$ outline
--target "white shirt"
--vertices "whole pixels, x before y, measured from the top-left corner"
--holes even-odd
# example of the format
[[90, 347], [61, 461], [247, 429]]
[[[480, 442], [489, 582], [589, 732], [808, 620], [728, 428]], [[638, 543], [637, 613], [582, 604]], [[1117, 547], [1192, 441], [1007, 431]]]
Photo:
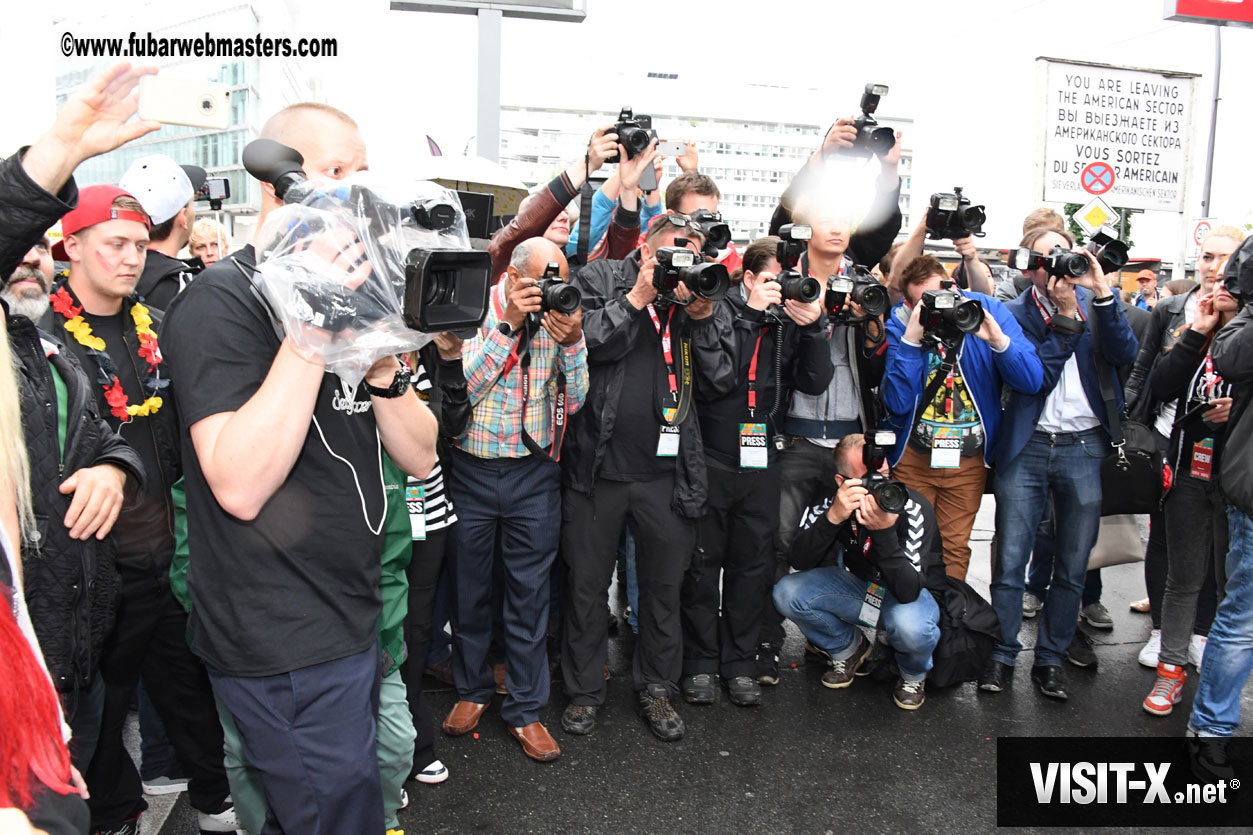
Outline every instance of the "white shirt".
[[[1067, 361], [1057, 383], [1048, 395], [1036, 426], [1041, 430], [1049, 432], [1082, 432], [1099, 426], [1100, 422], [1090, 404], [1083, 386], [1076, 355], [1072, 354]], [[1037, 293], [1036, 298], [1051, 316], [1058, 314], [1056, 308], [1047, 297]]]
[[[1163, 404], [1156, 420], [1154, 427], [1158, 433], [1166, 437], [1170, 437], [1176, 417], [1176, 401], [1172, 400]], [[1184, 309], [1184, 321], [1189, 324], [1194, 321], [1198, 305], [1199, 291], [1188, 294]], [[1148, 386], [1147, 378], [1143, 385]]]

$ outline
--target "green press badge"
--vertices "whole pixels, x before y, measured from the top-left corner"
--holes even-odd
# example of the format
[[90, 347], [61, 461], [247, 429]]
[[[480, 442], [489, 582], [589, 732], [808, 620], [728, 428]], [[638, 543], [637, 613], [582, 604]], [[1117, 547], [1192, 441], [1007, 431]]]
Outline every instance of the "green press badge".
[[858, 618], [859, 623], [870, 629], [876, 629], [882, 607], [885, 592], [885, 588], [878, 583], [872, 581], [867, 584], [865, 596]]
[[411, 524], [412, 540], [426, 540], [425, 511], [425, 485], [420, 484], [407, 484], [406, 489], [406, 502]]
[[767, 467], [768, 461], [768, 453], [766, 431], [766, 423], [740, 423], [739, 445], [740, 451], [739, 464], [741, 468], [751, 468], [762, 469]]

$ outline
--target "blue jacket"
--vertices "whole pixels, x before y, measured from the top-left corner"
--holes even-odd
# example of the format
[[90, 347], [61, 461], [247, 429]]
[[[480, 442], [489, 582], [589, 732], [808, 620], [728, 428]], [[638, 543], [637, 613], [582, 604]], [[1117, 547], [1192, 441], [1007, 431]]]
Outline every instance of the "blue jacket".
[[[1078, 336], [1048, 329], [1036, 303], [1033, 293], [1030, 289], [1006, 305], [1021, 326], [1022, 331], [1034, 344], [1043, 368], [1043, 382], [1036, 394], [1012, 393], [1005, 407], [1004, 428], [998, 441], [996, 459], [1002, 466], [1013, 460], [1025, 445], [1035, 428], [1048, 396], [1056, 386], [1071, 355], [1076, 355], [1083, 387], [1090, 406], [1106, 432], [1110, 431], [1095, 362], [1091, 329], [1086, 326]], [[1088, 289], [1076, 287], [1077, 300], [1089, 322], [1096, 318], [1102, 355], [1114, 376], [1111, 380], [1120, 414], [1123, 408], [1122, 386], [1116, 375], [1116, 366], [1134, 363], [1139, 345], [1119, 305], [1114, 302], [1093, 306], [1093, 295]]]
[[[997, 353], [989, 344], [970, 334], [963, 340], [957, 361], [957, 367], [973, 399], [985, 433], [985, 464], [993, 464], [1001, 413], [1001, 383], [1022, 394], [1033, 394], [1040, 388], [1043, 377], [1042, 364], [1033, 347], [1023, 336], [1022, 329], [1005, 304], [985, 294], [963, 291], [964, 296], [980, 301], [986, 314], [994, 318], [1011, 341], [1005, 350]], [[894, 465], [902, 456], [927, 384], [927, 353], [921, 346], [906, 344], [902, 340], [912, 310], [901, 302], [892, 311], [887, 320], [887, 360], [881, 391], [887, 414], [886, 422], [896, 432], [897, 440], [890, 463]]]

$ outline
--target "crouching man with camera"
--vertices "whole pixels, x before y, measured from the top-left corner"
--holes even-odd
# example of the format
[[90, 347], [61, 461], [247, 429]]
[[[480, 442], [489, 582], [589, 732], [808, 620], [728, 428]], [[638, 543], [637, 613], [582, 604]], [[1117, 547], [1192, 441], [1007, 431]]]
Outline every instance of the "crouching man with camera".
[[898, 433], [891, 460], [898, 478], [927, 497], [934, 507], [943, 538], [945, 571], [952, 577], [965, 579], [971, 553], [968, 540], [981, 502], [1000, 419], [1000, 394], [1002, 383], [1027, 395], [1038, 391], [1044, 371], [1032, 345], [1022, 337], [1022, 330], [1005, 305], [986, 295], [953, 289], [939, 260], [925, 254], [913, 259], [900, 274], [905, 300], [894, 309], [887, 322], [888, 343], [886, 369], [881, 388], [889, 425]]
[[859, 433], [845, 436], [834, 449], [836, 495], [810, 511], [789, 549], [789, 562], [799, 572], [785, 576], [774, 586], [774, 602], [779, 611], [796, 623], [809, 641], [829, 657], [832, 667], [821, 676], [823, 685], [834, 690], [848, 687], [874, 648], [864, 630], [884, 629], [901, 673], [892, 695], [896, 706], [910, 711], [919, 708], [925, 700], [925, 679], [932, 666], [932, 653], [940, 638], [940, 609], [929, 589], [942, 589], [944, 572], [939, 531], [932, 505], [917, 491], [889, 479], [886, 453], [895, 441], [892, 432], [880, 432], [870, 439]]
[[587, 356], [578, 291], [566, 283], [567, 261], [557, 245], [543, 238], [532, 238], [516, 246], [504, 280], [493, 287], [491, 307], [476, 336], [463, 346], [463, 361], [473, 414], [468, 434], [459, 441], [449, 489], [458, 513], [452, 575], [454, 679], [459, 699], [442, 725], [446, 734], [461, 735], [475, 730], [496, 689], [488, 656], [492, 640], [492, 586], [495, 543], [499, 537], [504, 576], [504, 636], [508, 692], [501, 710], [503, 719], [529, 758], [551, 762], [561, 751], [539, 719], [539, 711], [548, 701], [550, 683], [545, 641], [550, 595], [549, 579], [559, 543], [561, 448], [569, 414], [578, 411], [588, 390]]
[[564, 730], [576, 734], [590, 733], [606, 694], [607, 596], [623, 521], [629, 518], [636, 540], [639, 587], [639, 635], [631, 675], [641, 711], [654, 733], [666, 742], [681, 738], [685, 728], [673, 706], [683, 665], [679, 590], [696, 542], [696, 524], [705, 511], [708, 493], [705, 454], [694, 402], [696, 393], [713, 398], [725, 395], [736, 384], [730, 322], [713, 315], [713, 299], [725, 296], [728, 281], [724, 265], [701, 263], [702, 235], [699, 226], [681, 215], [667, 214], [656, 217], [641, 248], [622, 261], [596, 261], [579, 271], [573, 284], [582, 292], [583, 324], [591, 370], [587, 403], [571, 423], [565, 458], [562, 552], [568, 568], [561, 664], [570, 704], [561, 718]]

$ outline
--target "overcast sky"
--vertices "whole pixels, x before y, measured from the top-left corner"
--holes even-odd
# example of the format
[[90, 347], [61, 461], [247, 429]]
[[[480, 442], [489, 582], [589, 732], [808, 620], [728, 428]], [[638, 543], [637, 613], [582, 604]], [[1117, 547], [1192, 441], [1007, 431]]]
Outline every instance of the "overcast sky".
[[[1198, 216], [1210, 107], [1214, 46], [1212, 27], [1163, 21], [1161, 0], [977, 0], [942, 3], [919, 0], [881, 0], [861, 3], [800, 0], [699, 2], [667, 0], [587, 0], [587, 19], [581, 24], [506, 19], [503, 32], [503, 102], [508, 103], [512, 91], [542, 89], [558, 107], [566, 91], [595, 92], [628, 61], [641, 70], [678, 73], [697, 116], [704, 102], [726, 102], [748, 83], [818, 87], [831, 103], [827, 113], [797, 114], [797, 118], [827, 121], [854, 111], [861, 88], [869, 80], [891, 85], [880, 112], [914, 119], [914, 199], [960, 183], [974, 200], [989, 205], [988, 244], [1016, 245], [1023, 213], [1039, 204], [1031, 186], [1036, 134], [1043, 106], [1036, 92], [1036, 57], [1041, 55], [1148, 68], [1199, 73], [1189, 216]], [[386, 0], [316, 0], [298, 4], [303, 33], [339, 37], [339, 58], [314, 60], [308, 67], [322, 77], [327, 100], [348, 110], [363, 125], [373, 168], [401, 167], [408, 156], [426, 153], [425, 134], [434, 135], [446, 153], [460, 153], [474, 133], [476, 23], [471, 16], [392, 12]], [[1223, 222], [1253, 223], [1253, 167], [1245, 158], [1253, 125], [1253, 30], [1228, 28], [1223, 34], [1223, 80], [1212, 205]], [[1183, 230], [1177, 216], [1154, 212], [1135, 221], [1136, 254], [1171, 257]], [[22, 40], [21, 21], [0, 32], [0, 46]], [[56, 52], [50, 26], [41, 49]], [[648, 101], [633, 101], [637, 111], [648, 112]], [[38, 41], [40, 27], [31, 21], [31, 39]], [[128, 21], [118, 29], [140, 28]]]

